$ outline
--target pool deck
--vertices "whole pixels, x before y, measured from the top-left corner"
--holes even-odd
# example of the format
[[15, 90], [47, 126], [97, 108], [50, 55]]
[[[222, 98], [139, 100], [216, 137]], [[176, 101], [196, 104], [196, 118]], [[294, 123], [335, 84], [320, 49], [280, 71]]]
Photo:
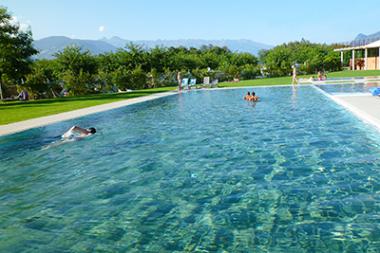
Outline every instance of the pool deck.
[[135, 98], [128, 99], [116, 102], [99, 105], [85, 108], [62, 113], [52, 115], [43, 117], [35, 118], [27, 120], [4, 125], [0, 125], [0, 135], [7, 135], [19, 132], [38, 127], [40, 127], [51, 124], [84, 116], [109, 110], [115, 109], [129, 105], [135, 104], [156, 99], [173, 95], [178, 93], [174, 91], [167, 92], [152, 94], [152, 95]]

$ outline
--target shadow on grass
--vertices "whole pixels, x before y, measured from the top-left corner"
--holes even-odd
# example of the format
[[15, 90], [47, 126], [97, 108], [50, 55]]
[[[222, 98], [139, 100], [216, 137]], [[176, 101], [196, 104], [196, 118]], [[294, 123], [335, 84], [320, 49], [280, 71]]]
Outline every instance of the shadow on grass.
[[98, 94], [82, 96], [78, 96], [66, 97], [51, 99], [46, 99], [27, 101], [12, 101], [0, 103], [0, 110], [12, 107], [32, 107], [35, 105], [40, 105], [57, 103], [62, 102], [70, 102], [91, 101], [114, 100], [127, 99], [139, 97], [159, 93], [170, 91], [172, 91], [168, 89], [164, 89], [160, 90], [139, 90], [131, 92], [125, 93], [103, 94]]

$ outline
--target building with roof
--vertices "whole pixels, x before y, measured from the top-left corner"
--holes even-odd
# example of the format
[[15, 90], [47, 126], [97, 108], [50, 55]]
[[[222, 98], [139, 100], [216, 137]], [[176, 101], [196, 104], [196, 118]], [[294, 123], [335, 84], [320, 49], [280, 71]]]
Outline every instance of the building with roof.
[[363, 45], [353, 46], [335, 49], [334, 51], [341, 52], [341, 61], [343, 65], [344, 59], [344, 55], [347, 51], [351, 53], [351, 58], [349, 64], [351, 70], [362, 70], [360, 69], [369, 70], [380, 70], [380, 40], [379, 40]]

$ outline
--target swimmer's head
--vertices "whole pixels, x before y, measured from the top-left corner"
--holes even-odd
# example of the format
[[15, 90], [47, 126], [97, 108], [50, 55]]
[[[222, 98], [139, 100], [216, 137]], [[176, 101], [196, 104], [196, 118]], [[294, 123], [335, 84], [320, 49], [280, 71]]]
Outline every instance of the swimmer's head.
[[247, 95], [250, 95], [250, 92], [248, 90]]
[[96, 133], [96, 129], [92, 127], [87, 130], [89, 130], [91, 134], [95, 134]]
[[255, 92], [253, 90], [252, 95], [253, 96], [255, 96]]

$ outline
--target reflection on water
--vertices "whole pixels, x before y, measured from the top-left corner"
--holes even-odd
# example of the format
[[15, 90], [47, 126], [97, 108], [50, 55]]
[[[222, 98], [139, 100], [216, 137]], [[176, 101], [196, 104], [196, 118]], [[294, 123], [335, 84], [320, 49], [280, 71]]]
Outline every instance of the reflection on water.
[[291, 98], [292, 104], [294, 107], [297, 107], [297, 99], [298, 89], [298, 85], [292, 85], [292, 94]]
[[[254, 89], [262, 100], [254, 105], [241, 99], [248, 90], [195, 91], [86, 117], [6, 137], [0, 138], [0, 224], [0, 252], [251, 252], [377, 252], [380, 246], [379, 200], [380, 182], [379, 163], [380, 151], [378, 134], [310, 87], [295, 87], [260, 88]], [[84, 126], [96, 126], [98, 133], [91, 138], [42, 149], [73, 124]]]

